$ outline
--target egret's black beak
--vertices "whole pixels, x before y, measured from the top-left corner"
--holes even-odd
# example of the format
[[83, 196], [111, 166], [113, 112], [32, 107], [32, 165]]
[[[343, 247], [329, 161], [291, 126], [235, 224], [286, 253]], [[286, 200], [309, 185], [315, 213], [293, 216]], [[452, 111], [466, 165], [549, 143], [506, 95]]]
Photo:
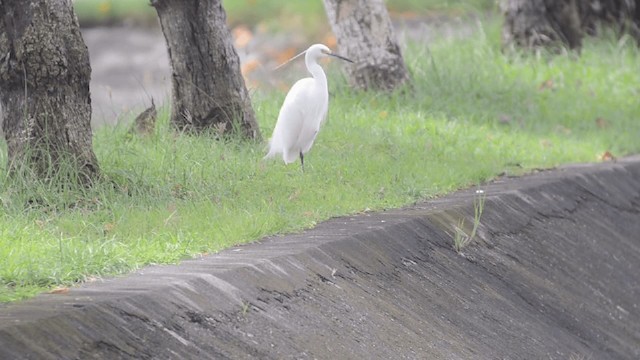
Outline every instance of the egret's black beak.
[[327, 55], [343, 60], [352, 63], [354, 63], [355, 62], [347, 58], [337, 54], [332, 53], [328, 53]]

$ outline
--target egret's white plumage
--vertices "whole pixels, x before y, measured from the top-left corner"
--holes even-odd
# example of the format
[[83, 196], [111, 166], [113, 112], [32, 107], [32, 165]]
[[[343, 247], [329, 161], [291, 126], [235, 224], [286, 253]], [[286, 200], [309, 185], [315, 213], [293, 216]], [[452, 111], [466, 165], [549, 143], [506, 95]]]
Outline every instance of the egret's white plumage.
[[267, 158], [273, 157], [278, 154], [282, 154], [284, 162], [288, 164], [300, 157], [302, 166], [304, 166], [304, 156], [311, 148], [322, 123], [326, 117], [328, 106], [328, 89], [326, 76], [322, 68], [318, 63], [319, 59], [326, 56], [333, 56], [348, 61], [352, 61], [333, 53], [323, 44], [315, 44], [308, 48], [305, 55], [305, 64], [312, 77], [304, 78], [296, 82], [289, 91], [280, 110], [273, 134], [270, 140]]

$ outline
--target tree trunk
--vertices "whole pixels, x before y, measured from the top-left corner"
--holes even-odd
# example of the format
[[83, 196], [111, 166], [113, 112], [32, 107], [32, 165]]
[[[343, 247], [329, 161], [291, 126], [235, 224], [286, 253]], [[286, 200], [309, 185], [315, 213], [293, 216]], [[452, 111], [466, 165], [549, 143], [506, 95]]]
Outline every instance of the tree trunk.
[[586, 0], [580, 2], [579, 5], [584, 30], [591, 35], [596, 35], [599, 27], [613, 27], [619, 34], [626, 33], [630, 34], [636, 41], [640, 43], [640, 7], [637, 0]]
[[619, 34], [629, 33], [640, 45], [640, 7], [637, 0], [503, 0], [500, 5], [505, 17], [505, 23], [503, 29], [503, 43], [507, 46], [518, 46], [532, 48], [552, 45], [561, 45], [573, 49], [579, 49], [584, 34], [596, 35], [601, 27], [613, 28]]
[[46, 177], [64, 164], [72, 165], [83, 184], [89, 184], [98, 174], [98, 164], [92, 148], [92, 136], [90, 124], [91, 106], [89, 87], [91, 70], [87, 48], [82, 38], [76, 17], [73, 12], [71, 0], [0, 0], [0, 90], [0, 102], [3, 113], [3, 129], [8, 149], [8, 167], [12, 172], [25, 167], [37, 177]]
[[388, 13], [382, 0], [323, 0], [329, 21], [338, 41], [339, 53], [355, 61], [355, 64], [345, 67], [350, 84], [359, 89], [373, 89], [392, 90], [407, 81], [409, 77]]
[[505, 17], [503, 31], [503, 44], [507, 46], [518, 46], [528, 48], [544, 47], [562, 45], [572, 49], [580, 49], [583, 35], [578, 8], [575, 0], [503, 0], [500, 5]]
[[207, 129], [214, 129], [219, 132], [230, 131], [238, 131], [248, 138], [260, 139], [259, 129], [246, 87], [240, 71], [240, 60], [233, 46], [231, 35], [226, 25], [226, 15], [220, 0], [152, 0], [152, 4], [156, 9], [166, 41], [172, 67], [172, 108], [171, 121], [176, 128], [182, 131], [197, 132]]

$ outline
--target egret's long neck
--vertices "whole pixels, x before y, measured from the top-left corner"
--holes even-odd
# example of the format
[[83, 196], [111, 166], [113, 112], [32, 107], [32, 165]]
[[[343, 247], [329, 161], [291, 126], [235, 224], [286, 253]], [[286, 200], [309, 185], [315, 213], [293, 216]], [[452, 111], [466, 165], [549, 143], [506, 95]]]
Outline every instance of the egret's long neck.
[[316, 61], [309, 58], [305, 58], [306, 67], [313, 77], [314, 79], [318, 81], [325, 86], [326, 86], [327, 81], [326, 76], [322, 68]]

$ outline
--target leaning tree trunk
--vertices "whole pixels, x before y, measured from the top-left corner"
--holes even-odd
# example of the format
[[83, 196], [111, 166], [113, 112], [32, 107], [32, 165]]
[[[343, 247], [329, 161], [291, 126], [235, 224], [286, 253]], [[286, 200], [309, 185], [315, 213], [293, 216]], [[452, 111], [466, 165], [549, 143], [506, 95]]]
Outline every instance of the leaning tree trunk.
[[578, 8], [575, 0], [501, 0], [501, 8], [505, 18], [503, 29], [503, 45], [508, 46], [518, 46], [528, 48], [547, 47], [561, 45], [573, 49], [580, 49], [583, 35]]
[[226, 15], [220, 0], [151, 0], [152, 4], [156, 9], [166, 41], [172, 66], [172, 108], [171, 121], [176, 128], [182, 131], [197, 132], [207, 129], [214, 129], [220, 132], [238, 130], [246, 137], [256, 139], [260, 138], [259, 129], [246, 87], [240, 71], [240, 60], [233, 46], [231, 35], [226, 25]]
[[347, 76], [351, 85], [361, 89], [374, 89], [391, 90], [406, 82], [409, 78], [407, 69], [402, 56], [388, 13], [382, 0], [324, 0], [325, 9], [333, 31], [337, 37], [339, 50], [341, 54], [355, 61], [355, 65], [346, 67]]
[[80, 33], [77, 20], [73, 12], [71, 0], [0, 0], [0, 94], [0, 102], [3, 113], [3, 128], [8, 150], [8, 168], [13, 172], [20, 168], [24, 169], [41, 178], [52, 174], [63, 164], [70, 164], [82, 183], [89, 184], [98, 174], [98, 164], [92, 148], [92, 136], [90, 124], [91, 108], [89, 85], [91, 72], [87, 48]]

